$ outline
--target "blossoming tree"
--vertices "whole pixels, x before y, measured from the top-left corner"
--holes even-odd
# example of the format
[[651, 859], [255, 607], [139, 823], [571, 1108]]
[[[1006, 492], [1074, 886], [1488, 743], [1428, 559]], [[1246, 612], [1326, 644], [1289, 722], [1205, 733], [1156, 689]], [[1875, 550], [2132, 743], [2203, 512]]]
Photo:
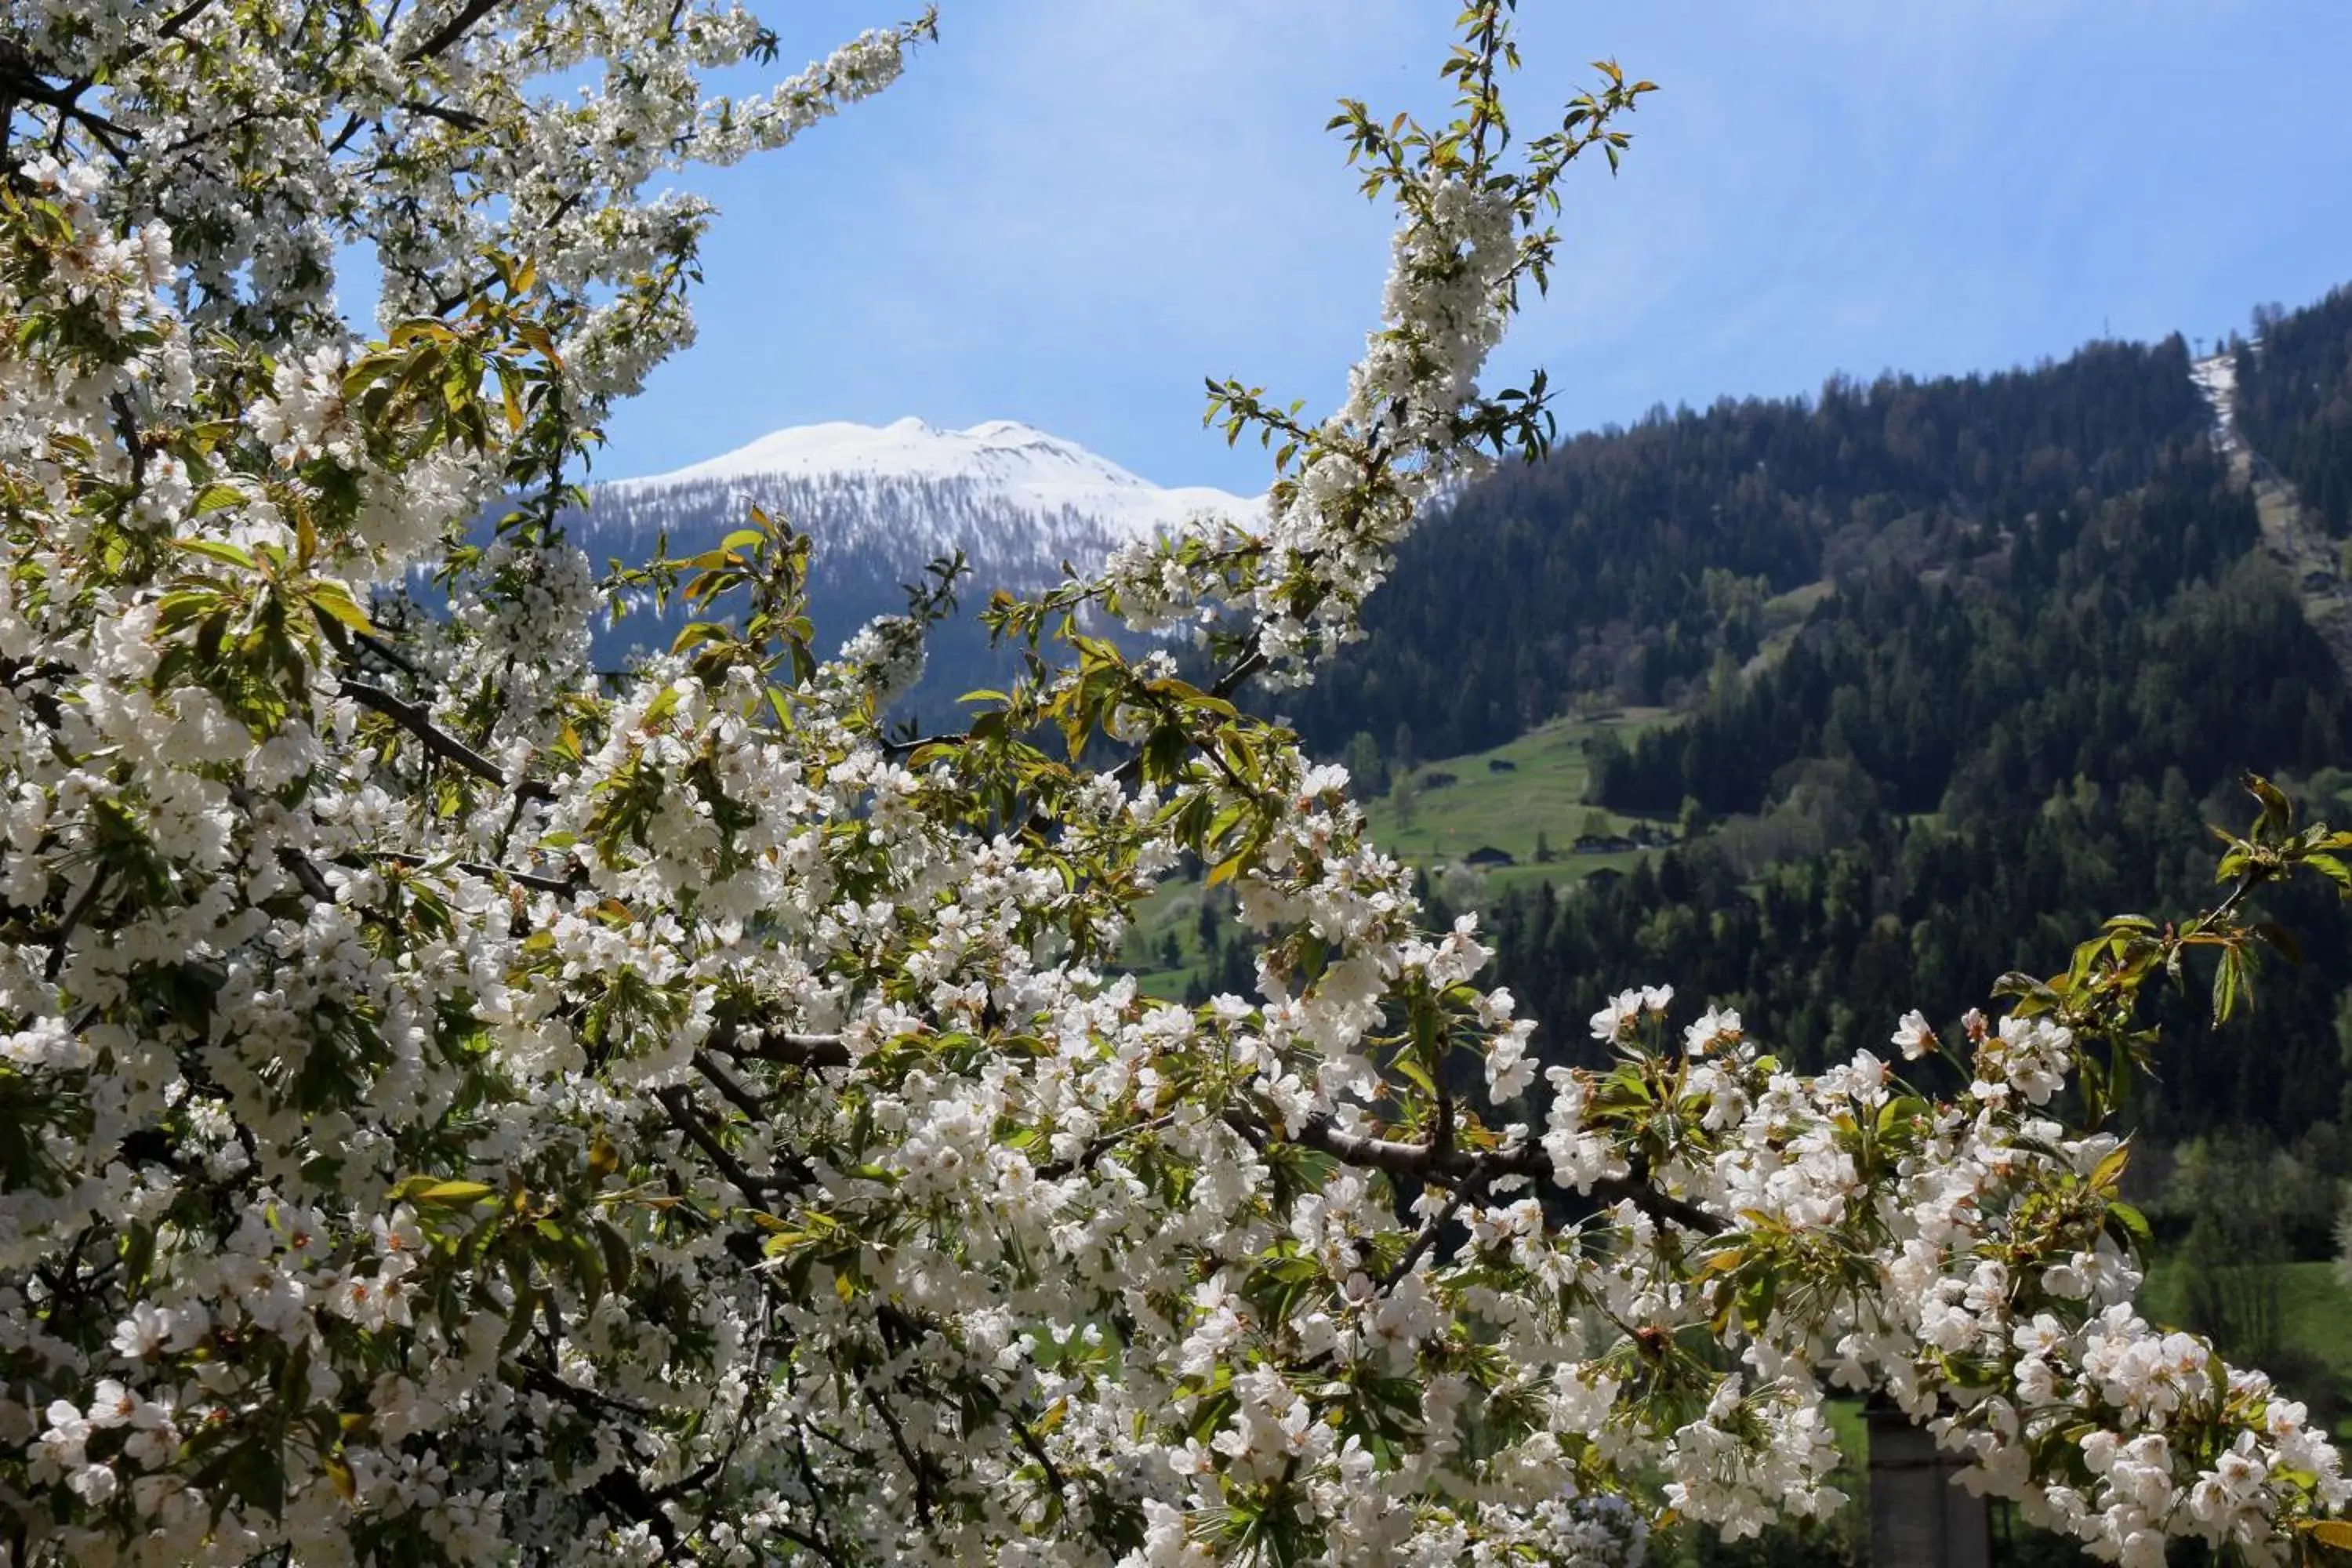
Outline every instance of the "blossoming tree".
[[[1591, 1024], [1617, 1066], [1538, 1072], [1507, 994], [1481, 989], [1475, 928], [1423, 931], [1403, 869], [1367, 842], [1345, 778], [1232, 700], [1246, 682], [1303, 681], [1341, 643], [1424, 501], [1546, 434], [1542, 388], [1482, 393], [1480, 363], [1553, 257], [1559, 180], [1580, 155], [1617, 156], [1643, 84], [1611, 68], [1540, 136], [1507, 133], [1508, 0], [1475, 0], [1448, 66], [1458, 115], [1434, 130], [1348, 105], [1334, 125], [1399, 224], [1381, 321], [1338, 410], [1315, 419], [1235, 383], [1213, 387], [1214, 415], [1275, 451], [1270, 511], [1137, 548], [1053, 592], [988, 612], [1028, 664], [959, 734], [898, 739], [883, 721], [938, 599], [820, 659], [802, 603], [809, 541], [761, 516], [709, 552], [598, 576], [561, 526], [603, 414], [685, 339], [701, 205], [640, 192], [659, 171], [768, 148], [890, 81], [930, 23], [869, 36], [759, 98], [709, 97], [704, 75], [774, 48], [753, 18], [707, 0], [0, 0], [0, 1559], [11, 1563], [1626, 1563], [1670, 1520], [1738, 1532], [1836, 1505], [1825, 1390], [1874, 1390], [1969, 1458], [1973, 1479], [2109, 1560], [2150, 1564], [2180, 1535], [2279, 1563], [2344, 1543], [2337, 1458], [2263, 1378], [2144, 1322], [2112, 1107], [2152, 1042], [2133, 1020], [2140, 991], [2208, 948], [2224, 1008], [2242, 989], [2255, 888], [2306, 866], [2343, 881], [2345, 837], [2294, 827], [2275, 794], [2223, 861], [2227, 897], [2192, 921], [2121, 921], [1948, 1044], [1917, 1016], [1889, 1024], [1904, 1057], [1950, 1056], [1969, 1087], [1938, 1100], [1870, 1054], [1811, 1079], [1789, 1072], [1721, 1010], [1674, 1029], [1666, 988], [1629, 991]], [[1173, 1007], [1106, 972], [1134, 904], [1188, 852], [1233, 886], [1263, 941], [1258, 994]], [[646, 591], [705, 616], [616, 683], [587, 665], [589, 616]], [[1209, 631], [1223, 673], [1203, 687], [1082, 630], [1104, 618]], [[329, 290], [353, 249], [380, 273], [385, 339], [355, 340]]]

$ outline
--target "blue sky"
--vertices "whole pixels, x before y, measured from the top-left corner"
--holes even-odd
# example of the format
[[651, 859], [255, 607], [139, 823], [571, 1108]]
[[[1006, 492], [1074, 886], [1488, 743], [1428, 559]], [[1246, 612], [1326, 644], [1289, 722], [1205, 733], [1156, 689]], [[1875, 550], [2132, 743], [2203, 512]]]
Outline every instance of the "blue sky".
[[[1571, 189], [1559, 274], [1501, 351], [1496, 384], [1547, 365], [1566, 429], [1633, 420], [1652, 404], [1810, 391], [1833, 372], [1967, 372], [2062, 354], [2088, 337], [2227, 332], [2259, 301], [2303, 302], [2352, 278], [2352, 130], [2343, 111], [2352, 3], [2200, 0], [1523, 0], [1517, 104], [1525, 126], [1584, 84], [1601, 55], [1657, 82], [1617, 179], [1597, 162]], [[655, 472], [709, 456], [789, 424], [920, 416], [941, 426], [1018, 418], [1075, 439], [1160, 482], [1263, 488], [1265, 458], [1201, 428], [1202, 377], [1231, 375], [1328, 407], [1377, 307], [1388, 225], [1360, 195], [1323, 124], [1343, 93], [1384, 109], [1443, 110], [1435, 75], [1455, 5], [1432, 0], [942, 0], [941, 35], [894, 88], [774, 154], [690, 182], [723, 206], [706, 246], [699, 340], [615, 418], [598, 477]], [[761, 7], [793, 62], [913, 10], [912, 0], [801, 0]]]

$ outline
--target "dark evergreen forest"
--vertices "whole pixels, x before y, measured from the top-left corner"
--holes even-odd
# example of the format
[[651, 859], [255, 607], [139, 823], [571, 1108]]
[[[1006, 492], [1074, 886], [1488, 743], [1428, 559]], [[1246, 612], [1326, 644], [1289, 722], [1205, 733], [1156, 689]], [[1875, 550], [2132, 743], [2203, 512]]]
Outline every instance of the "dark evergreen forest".
[[1670, 701], [1708, 673], [1721, 653], [1743, 661], [1757, 650], [1759, 597], [1884, 566], [1913, 573], [2000, 556], [2005, 532], [2027, 517], [2134, 491], [2202, 447], [2208, 411], [2189, 380], [2187, 349], [2177, 337], [2153, 347], [2102, 342], [2042, 369], [1961, 379], [1832, 381], [1814, 401], [1724, 400], [1705, 412], [1657, 410], [1633, 428], [1607, 430], [1562, 443], [1544, 462], [1498, 471], [1408, 540], [1397, 576], [1368, 605], [1366, 640], [1312, 689], [1286, 696], [1286, 709], [1312, 746], [1336, 752], [1358, 729], [1385, 737], [1400, 720], [1412, 723], [1428, 756], [1489, 747], [1564, 710], [1578, 692], [1605, 692], [1634, 704]]

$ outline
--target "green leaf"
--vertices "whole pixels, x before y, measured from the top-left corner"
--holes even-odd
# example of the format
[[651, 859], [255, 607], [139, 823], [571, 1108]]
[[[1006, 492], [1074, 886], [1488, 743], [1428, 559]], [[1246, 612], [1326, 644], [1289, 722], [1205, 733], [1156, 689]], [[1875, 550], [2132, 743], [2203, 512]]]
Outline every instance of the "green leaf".
[[498, 377], [501, 391], [504, 413], [510, 432], [520, 433], [525, 422], [519, 387], [519, 378], [509, 366], [502, 363], [498, 367]]
[[2333, 854], [2313, 853], [2304, 858], [2303, 863], [2336, 882], [2347, 895], [2352, 895], [2352, 868]]
[[2294, 809], [2286, 795], [2268, 780], [2252, 773], [2242, 774], [2242, 784], [2257, 798], [2263, 809], [2256, 828], [2268, 827], [2283, 830], [2293, 824]]
[[309, 600], [314, 608], [356, 631], [373, 635], [375, 629], [364, 610], [357, 603], [343, 584], [330, 580], [313, 584], [309, 593]]
[[464, 1207], [493, 1195], [495, 1189], [486, 1184], [472, 1181], [449, 1180], [437, 1182], [407, 1194], [412, 1202], [437, 1206]]
[[2245, 961], [2241, 948], [2225, 948], [2217, 965], [2212, 990], [2212, 1022], [2218, 1026], [2231, 1017], [2246, 992]]
[[1434, 1082], [1430, 1074], [1416, 1058], [1409, 1047], [1399, 1054], [1391, 1065], [1398, 1073], [1423, 1093], [1433, 1097], [1436, 1092]]
[[202, 516], [242, 504], [247, 500], [245, 492], [236, 486], [226, 483], [215, 483], [205, 487], [197, 496], [192, 509], [194, 515]]
[[255, 561], [248, 552], [224, 541], [198, 538], [175, 538], [170, 542], [173, 547], [192, 554], [248, 570], [255, 569]]

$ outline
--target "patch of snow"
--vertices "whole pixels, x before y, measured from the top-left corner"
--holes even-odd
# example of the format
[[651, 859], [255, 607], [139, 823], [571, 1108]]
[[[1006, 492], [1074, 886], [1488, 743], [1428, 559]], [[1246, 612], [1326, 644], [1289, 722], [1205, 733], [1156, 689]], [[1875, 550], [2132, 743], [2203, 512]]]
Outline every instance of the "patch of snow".
[[2195, 361], [2191, 367], [2191, 379], [2205, 398], [2213, 414], [2216, 447], [2225, 456], [2234, 454], [2240, 444], [2235, 422], [2234, 403], [2236, 388], [2235, 354], [2225, 352]]

